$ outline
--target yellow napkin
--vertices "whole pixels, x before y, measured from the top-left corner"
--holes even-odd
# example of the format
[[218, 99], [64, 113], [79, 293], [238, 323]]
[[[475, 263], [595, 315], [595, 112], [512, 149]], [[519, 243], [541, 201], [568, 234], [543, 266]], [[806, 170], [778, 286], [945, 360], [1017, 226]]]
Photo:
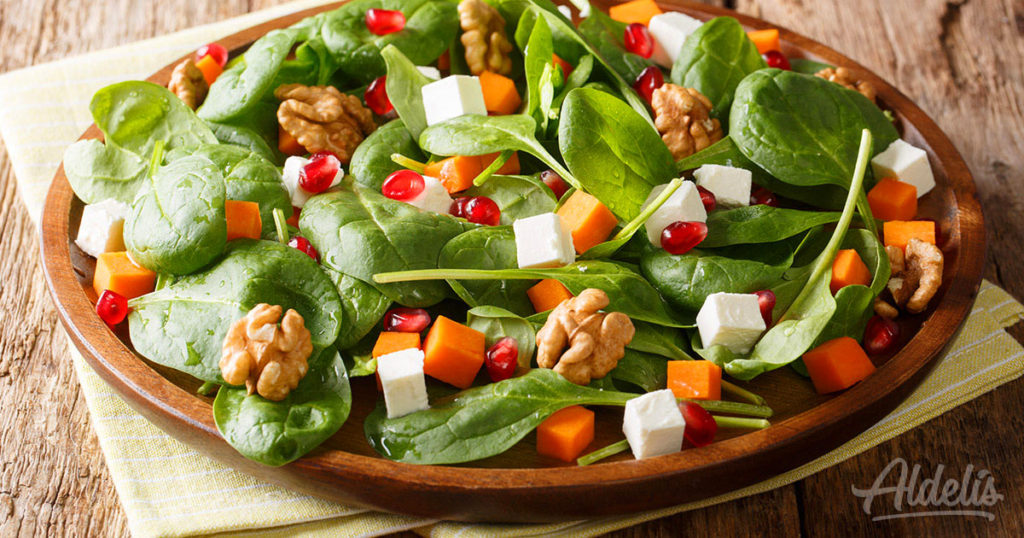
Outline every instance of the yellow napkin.
[[[924, 383], [893, 413], [842, 447], [804, 466], [751, 487], [695, 503], [625, 517], [541, 525], [471, 525], [376, 512], [331, 503], [267, 484], [209, 459], [168, 436], [129, 408], [88, 366], [74, 348], [69, 350], [112, 477], [134, 536], [184, 536], [210, 534], [277, 536], [334, 536], [375, 535], [409, 529], [431, 536], [553, 535], [591, 536], [661, 517], [763, 492], [795, 481], [854, 456], [1021, 375], [1024, 370], [1024, 350], [1003, 329], [1024, 318], [1024, 307], [999, 288], [985, 281], [965, 327]], [[0, 75], [0, 130], [18, 180], [18, 188], [33, 219], [38, 218], [48, 186], [66, 148], [92, 122], [87, 108], [92, 93], [105, 85], [122, 80], [142, 78], [202, 44], [266, 20], [324, 2], [303, 0], [240, 17], [137, 43]]]

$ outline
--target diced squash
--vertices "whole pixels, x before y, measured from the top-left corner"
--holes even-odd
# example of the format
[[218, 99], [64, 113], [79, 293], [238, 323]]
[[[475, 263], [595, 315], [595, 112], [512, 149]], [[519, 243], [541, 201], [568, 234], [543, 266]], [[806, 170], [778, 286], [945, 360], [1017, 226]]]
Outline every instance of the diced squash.
[[438, 178], [449, 193], [455, 193], [463, 191], [471, 187], [475, 178], [483, 169], [480, 156], [454, 156], [426, 165], [424, 175]]
[[595, 427], [595, 413], [581, 406], [572, 406], [557, 411], [540, 424], [537, 428], [537, 452], [542, 455], [552, 457], [567, 462], [572, 462], [579, 456], [594, 439]]
[[415, 333], [386, 331], [380, 333], [371, 354], [374, 359], [384, 355], [407, 349], [420, 347], [420, 333]]
[[855, 339], [847, 336], [843, 336], [826, 342], [807, 352], [802, 357], [816, 391], [820, 394], [824, 394], [846, 389], [865, 378], [876, 369], [865, 352]]
[[305, 155], [307, 151], [289, 132], [280, 127], [279, 128], [278, 149], [286, 155], [295, 156]]
[[916, 187], [912, 184], [891, 178], [883, 178], [867, 193], [867, 199], [874, 217], [885, 221], [894, 220], [908, 220], [913, 219], [917, 212], [918, 200]]
[[830, 288], [833, 294], [843, 287], [850, 285], [870, 285], [872, 276], [870, 271], [855, 249], [845, 249], [838, 252], [833, 262]]
[[706, 360], [675, 360], [667, 362], [667, 386], [677, 398], [683, 398], [707, 400], [721, 400], [721, 390], [722, 370], [718, 365]]
[[97, 259], [94, 275], [93, 286], [98, 296], [102, 295], [103, 291], [108, 289], [130, 299], [146, 294], [154, 290], [157, 273], [138, 265], [128, 256], [126, 251], [101, 253]]
[[227, 226], [227, 240], [240, 238], [261, 239], [262, 225], [258, 202], [228, 200], [225, 203], [225, 211]]
[[624, 3], [611, 6], [608, 11], [610, 17], [614, 20], [628, 24], [633, 23], [639, 23], [647, 25], [652, 17], [663, 12], [658, 6], [654, 0], [633, 0]]
[[574, 68], [569, 62], [561, 58], [557, 54], [553, 54], [553, 58], [552, 60], [555, 65], [561, 68], [561, 71], [563, 76], [563, 80], [566, 80]]
[[434, 378], [463, 389], [470, 387], [484, 362], [485, 352], [485, 335], [481, 332], [442, 316], [438, 316], [430, 330], [424, 344], [424, 373]]
[[582, 191], [576, 190], [556, 212], [571, 230], [574, 246], [577, 253], [582, 253], [594, 246], [606, 240], [617, 225], [618, 221], [614, 214], [602, 203], [595, 197]]
[[555, 279], [544, 279], [539, 282], [527, 290], [527, 294], [537, 313], [548, 311], [554, 308], [563, 301], [573, 297], [572, 293], [559, 281]]
[[207, 84], [212, 84], [220, 76], [223, 71], [223, 67], [210, 55], [206, 55], [197, 62], [196, 61], [196, 66], [202, 73]]
[[302, 209], [297, 207], [292, 206], [293, 211], [292, 216], [287, 219], [285, 224], [298, 228], [299, 216]]
[[915, 238], [932, 244], [936, 244], [935, 235], [935, 223], [931, 221], [894, 221], [884, 222], [883, 229], [884, 245], [897, 247], [904, 249], [911, 238]]
[[437, 68], [442, 71], [446, 71], [450, 69], [450, 60], [449, 51], [447, 50], [441, 54], [437, 61]]
[[747, 35], [755, 45], [759, 53], [763, 54], [771, 50], [780, 51], [780, 46], [779, 33], [778, 29], [767, 29], [763, 30], [748, 31]]
[[501, 115], [515, 114], [522, 102], [521, 98], [512, 79], [499, 74], [484, 70], [479, 76], [479, 81], [481, 85], [486, 109], [488, 112]]
[[[515, 175], [520, 173], [520, 164], [517, 152], [513, 152], [509, 159], [500, 167], [495, 172], [495, 174], [502, 175]], [[500, 153], [484, 154], [480, 156], [481, 162], [481, 170], [491, 165], [500, 154]]]

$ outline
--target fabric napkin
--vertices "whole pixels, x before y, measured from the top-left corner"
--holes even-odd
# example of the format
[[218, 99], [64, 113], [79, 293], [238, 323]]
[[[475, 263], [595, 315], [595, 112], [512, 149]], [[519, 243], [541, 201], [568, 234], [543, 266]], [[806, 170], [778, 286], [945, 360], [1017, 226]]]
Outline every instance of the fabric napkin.
[[[520, 536], [555, 535], [592, 536], [688, 510], [692, 510], [781, 487], [843, 461], [1024, 374], [1024, 349], [1003, 330], [1024, 318], [1024, 307], [999, 288], [985, 281], [966, 324], [928, 378], [900, 407], [874, 426], [836, 450], [797, 469], [758, 484], [699, 502], [623, 517], [540, 525], [463, 524], [371, 511], [332, 503], [271, 485], [213, 461], [167, 435], [132, 410], [96, 375], [72, 346], [68, 347], [112, 478], [135, 536], [251, 535], [266, 536], [369, 536], [410, 529], [431, 537]], [[0, 131], [18, 181], [18, 188], [32, 218], [37, 221], [48, 186], [66, 148], [92, 121], [87, 107], [92, 94], [104, 85], [123, 80], [140, 79], [198, 46], [258, 23], [324, 2], [317, 0], [302, 0], [228, 20], [116, 48], [36, 66], [0, 76]], [[62, 353], [54, 360], [66, 360]]]

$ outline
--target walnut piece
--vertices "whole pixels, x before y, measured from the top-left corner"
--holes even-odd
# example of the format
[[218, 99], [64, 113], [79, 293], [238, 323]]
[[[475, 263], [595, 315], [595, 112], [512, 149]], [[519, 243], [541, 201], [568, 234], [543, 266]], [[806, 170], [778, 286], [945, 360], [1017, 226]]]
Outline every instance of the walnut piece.
[[670, 150], [675, 160], [679, 160], [699, 151], [722, 139], [723, 133], [719, 120], [710, 117], [712, 105], [709, 99], [693, 88], [686, 88], [667, 82], [653, 92], [652, 105], [655, 115], [655, 124], [664, 141]]
[[511, 74], [512, 66], [510, 55], [513, 48], [505, 32], [505, 21], [495, 8], [481, 0], [462, 0], [458, 6], [460, 22], [463, 33], [460, 39], [465, 49], [465, 58], [472, 74], [477, 75], [485, 71], [506, 75]]
[[332, 86], [307, 86], [299, 84], [287, 84], [277, 88], [273, 94], [282, 101], [276, 113], [280, 126], [291, 135], [309, 152], [332, 151], [343, 164], [347, 164], [356, 148], [376, 128], [371, 111], [362, 105], [358, 97], [344, 94]]
[[602, 378], [610, 372], [624, 355], [624, 348], [633, 338], [635, 329], [629, 317], [619, 312], [603, 313], [598, 311], [609, 304], [608, 296], [604, 291], [597, 289], [586, 289], [576, 297], [562, 301], [552, 312], [542, 329], [537, 333], [538, 365], [543, 368], [552, 368], [572, 383], [585, 386], [594, 378]]
[[[889, 257], [892, 274], [887, 284], [887, 288], [896, 306], [915, 314], [924, 310], [941, 285], [944, 260], [942, 252], [933, 244], [913, 238], [908, 242], [905, 252], [897, 247], [887, 246], [885, 251]], [[874, 305], [875, 312], [881, 316], [891, 319], [895, 318], [898, 311], [893, 306], [881, 299], [877, 299]]]
[[168, 89], [177, 96], [190, 108], [194, 110], [202, 103], [208, 92], [209, 87], [203, 75], [190, 57], [178, 64], [172, 72], [168, 85]]
[[849, 89], [856, 90], [875, 104], [877, 93], [873, 85], [867, 81], [855, 79], [849, 69], [842, 67], [837, 68], [826, 68], [815, 73], [815, 76], [831, 81]]
[[222, 345], [222, 353], [219, 364], [223, 378], [231, 385], [245, 384], [249, 394], [257, 393], [268, 400], [281, 401], [295, 388], [308, 371], [307, 360], [312, 353], [311, 334], [304, 326], [304, 320], [296, 311], [289, 309], [281, 320], [282, 306], [260, 303], [231, 326]]

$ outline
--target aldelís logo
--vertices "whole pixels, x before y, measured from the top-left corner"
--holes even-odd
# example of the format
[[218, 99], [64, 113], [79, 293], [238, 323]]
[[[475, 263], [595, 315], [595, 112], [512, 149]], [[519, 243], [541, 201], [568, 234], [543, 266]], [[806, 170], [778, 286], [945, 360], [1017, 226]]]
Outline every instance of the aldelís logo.
[[969, 463], [960, 477], [944, 478], [945, 466], [939, 463], [931, 477], [924, 478], [921, 464], [914, 464], [911, 469], [903, 458], [896, 458], [885, 467], [868, 490], [852, 487], [853, 495], [863, 499], [863, 509], [866, 515], [872, 516], [873, 501], [892, 494], [891, 503], [897, 513], [873, 516], [872, 521], [906, 518], [944, 516], [982, 517], [992, 522], [996, 517], [989, 509], [1005, 497], [996, 490], [994, 476], [986, 469], [977, 470]]

